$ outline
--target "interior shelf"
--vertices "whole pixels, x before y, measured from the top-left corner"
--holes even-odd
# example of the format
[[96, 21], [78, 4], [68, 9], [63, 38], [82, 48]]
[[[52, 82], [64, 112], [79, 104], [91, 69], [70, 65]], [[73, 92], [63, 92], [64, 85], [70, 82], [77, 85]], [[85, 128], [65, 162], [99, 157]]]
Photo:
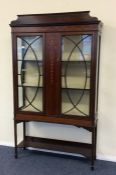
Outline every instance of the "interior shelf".
[[86, 89], [82, 88], [78, 88], [70, 87], [68, 88], [62, 87], [63, 90], [75, 90], [84, 91], [82, 90], [90, 91], [90, 88], [84, 88]]
[[32, 84], [24, 84], [22, 85], [18, 85], [18, 87], [23, 87], [36, 88], [43, 88], [43, 86], [40, 86]]
[[19, 59], [16, 61], [23, 61], [27, 62], [25, 61], [29, 62], [27, 61], [32, 62], [43, 62], [43, 60], [42, 59], [38, 60], [26, 59], [23, 60]]
[[68, 60], [70, 61], [64, 60], [63, 60], [60, 62], [67, 63], [68, 61], [68, 63], [72, 62], [70, 63], [83, 63], [84, 62], [91, 63], [91, 60], [79, 60], [73, 59], [75, 60]]
[[[62, 87], [63, 90], [77, 90], [81, 91], [79, 90], [84, 91], [82, 90], [90, 91], [90, 88], [87, 89], [86, 87], [86, 89], [80, 88], [69, 87], [69, 88]], [[18, 87], [28, 87], [32, 88], [30, 87], [35, 88], [43, 88], [43, 86], [39, 86], [35, 85], [31, 84], [33, 85], [26, 84], [22, 84], [24, 85], [18, 85]]]

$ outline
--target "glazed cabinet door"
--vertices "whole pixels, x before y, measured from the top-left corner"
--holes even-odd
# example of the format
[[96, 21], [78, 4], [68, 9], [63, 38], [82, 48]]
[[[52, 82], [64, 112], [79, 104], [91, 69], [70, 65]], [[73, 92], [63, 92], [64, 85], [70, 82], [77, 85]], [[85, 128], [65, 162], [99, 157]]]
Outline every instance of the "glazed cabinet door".
[[44, 66], [43, 45], [43, 38], [44, 38], [42, 34], [35, 34], [37, 35], [31, 34], [22, 34], [16, 36], [16, 58], [14, 58], [15, 60], [16, 65], [13, 66], [16, 67], [17, 67], [17, 74], [15, 78], [15, 83], [19, 86], [15, 87], [17, 88], [17, 95], [16, 93], [17, 99], [17, 105], [18, 111], [39, 112], [43, 112], [44, 110], [44, 101], [43, 97], [44, 85], [44, 71], [43, 64]]
[[62, 39], [61, 54], [61, 114], [68, 115], [72, 115], [76, 117], [79, 116], [88, 117], [90, 114], [90, 110], [91, 98], [90, 94], [91, 88], [91, 70], [92, 50], [92, 35], [90, 34], [72, 34], [68, 33], [70, 34], [64, 35], [62, 36], [61, 41]]
[[[92, 104], [92, 100], [94, 96], [93, 92], [92, 82], [95, 77], [92, 75], [93, 55], [94, 55], [93, 48], [93, 35], [90, 33], [64, 32], [52, 33], [48, 33], [50, 32], [42, 34], [22, 34], [16, 35], [16, 43], [14, 43], [16, 52], [14, 57], [15, 61], [13, 62], [17, 65], [14, 69], [17, 73], [15, 79], [15, 88], [17, 88], [17, 93], [15, 92], [16, 102], [17, 100], [17, 110], [21, 112], [34, 112], [43, 113], [49, 116], [64, 116], [62, 115], [77, 117], [87, 117], [91, 116], [91, 109], [93, 108]], [[95, 85], [95, 79], [93, 83]]]

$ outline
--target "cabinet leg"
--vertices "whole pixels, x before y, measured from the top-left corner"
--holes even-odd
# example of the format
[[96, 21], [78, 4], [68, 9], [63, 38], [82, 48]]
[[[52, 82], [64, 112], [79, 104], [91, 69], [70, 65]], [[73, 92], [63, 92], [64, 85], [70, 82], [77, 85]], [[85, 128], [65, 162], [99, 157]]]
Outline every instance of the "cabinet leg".
[[15, 120], [14, 123], [14, 138], [15, 144], [15, 148], [14, 153], [15, 151], [14, 155], [15, 153], [14, 157], [17, 158], [18, 158], [18, 154], [17, 141], [17, 124]]
[[15, 159], [19, 158], [18, 157], [18, 150], [16, 146], [15, 148]]
[[92, 155], [92, 157], [91, 160], [92, 158], [91, 163], [91, 170], [94, 170], [94, 157]]
[[97, 142], [96, 144], [97, 140], [97, 125], [95, 128], [95, 143], [94, 156], [94, 160], [96, 160], [96, 146]]
[[93, 127], [92, 132], [92, 144], [91, 157], [91, 170], [94, 170], [94, 162], [96, 158], [96, 129], [97, 128]]
[[[23, 139], [25, 142], [26, 130], [26, 122], [23, 122]], [[25, 151], [26, 148], [24, 144], [23, 148]]]

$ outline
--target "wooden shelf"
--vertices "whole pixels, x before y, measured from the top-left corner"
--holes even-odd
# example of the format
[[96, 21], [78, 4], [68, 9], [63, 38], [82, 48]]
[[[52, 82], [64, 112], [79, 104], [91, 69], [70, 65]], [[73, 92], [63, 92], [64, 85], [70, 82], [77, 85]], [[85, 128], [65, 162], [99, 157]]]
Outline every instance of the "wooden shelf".
[[67, 141], [57, 140], [53, 139], [43, 138], [33, 137], [27, 136], [26, 135], [25, 140], [24, 140], [20, 143], [19, 143], [18, 147], [21, 148], [26, 147], [30, 147], [44, 149], [63, 152], [75, 153], [83, 155], [87, 157], [90, 157], [91, 153], [91, 149], [92, 145], [87, 143], [83, 143]]

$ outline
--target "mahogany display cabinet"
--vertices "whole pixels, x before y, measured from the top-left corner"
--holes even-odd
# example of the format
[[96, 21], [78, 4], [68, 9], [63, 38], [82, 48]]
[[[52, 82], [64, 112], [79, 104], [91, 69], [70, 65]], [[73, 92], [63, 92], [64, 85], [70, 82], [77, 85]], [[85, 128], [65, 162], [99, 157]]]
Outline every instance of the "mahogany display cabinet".
[[[27, 147], [39, 148], [81, 154], [91, 159], [91, 168], [94, 169], [94, 161], [96, 158], [96, 143], [97, 121], [98, 99], [98, 88], [99, 66], [99, 57], [100, 39], [102, 23], [96, 17], [92, 17], [89, 15], [89, 11], [84, 11], [80, 12], [59, 13], [49, 14], [40, 14], [18, 15], [18, 19], [10, 23], [12, 34], [13, 58], [13, 71], [14, 93], [14, 124], [15, 146], [15, 156], [17, 159], [18, 148], [22, 147], [26, 148]], [[26, 122], [47, 122], [68, 125], [72, 125], [76, 127], [81, 127], [92, 133], [91, 134], [91, 143], [86, 143], [67, 141], [54, 139], [31, 137], [26, 134]], [[23, 141], [18, 144], [17, 131], [17, 126], [19, 123], [23, 123]]]

